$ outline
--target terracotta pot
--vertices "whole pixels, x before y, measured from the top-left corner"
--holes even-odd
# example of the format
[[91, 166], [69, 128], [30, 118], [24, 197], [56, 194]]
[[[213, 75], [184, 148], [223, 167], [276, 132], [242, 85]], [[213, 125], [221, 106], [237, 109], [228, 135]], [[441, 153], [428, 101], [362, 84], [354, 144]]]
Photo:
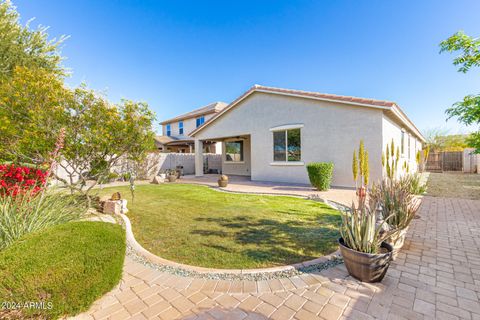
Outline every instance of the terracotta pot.
[[177, 176], [175, 175], [169, 175], [168, 178], [169, 182], [175, 182], [177, 178]]
[[408, 227], [404, 229], [403, 229], [386, 240], [393, 248], [392, 255], [392, 260], [395, 260], [398, 255], [398, 254], [402, 247], [403, 247], [407, 231], [408, 231]]
[[221, 187], [227, 187], [228, 183], [228, 181], [226, 180], [220, 180], [219, 178], [218, 182], [218, 186]]
[[390, 244], [384, 242], [380, 245], [387, 252], [376, 254], [372, 254], [356, 251], [347, 247], [344, 242], [343, 238], [339, 238], [339, 243], [340, 251], [343, 257], [345, 265], [350, 275], [363, 282], [373, 283], [374, 282], [380, 282], [384, 277], [389, 267], [391, 260], [393, 248]]

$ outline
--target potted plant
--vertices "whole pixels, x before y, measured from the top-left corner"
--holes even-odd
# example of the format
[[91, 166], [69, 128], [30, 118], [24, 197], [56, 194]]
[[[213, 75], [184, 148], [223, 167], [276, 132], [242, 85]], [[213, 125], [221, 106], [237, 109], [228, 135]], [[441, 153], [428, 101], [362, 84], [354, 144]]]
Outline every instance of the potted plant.
[[341, 236], [339, 243], [340, 251], [343, 257], [345, 265], [350, 275], [363, 282], [378, 282], [382, 280], [386, 273], [390, 264], [392, 255], [393, 247], [385, 241], [394, 231], [390, 230], [382, 233], [383, 223], [377, 225], [375, 209], [377, 205], [374, 201], [368, 207], [365, 203], [365, 197], [358, 196], [359, 204], [357, 208], [353, 203], [350, 210], [344, 210], [342, 213], [342, 222], [340, 230]]
[[171, 182], [175, 182], [177, 179], [177, 171], [173, 169], [172, 170], [168, 170], [167, 175], [168, 181]]
[[412, 175], [406, 175], [399, 179], [385, 179], [379, 184], [373, 186], [370, 195], [371, 199], [377, 203], [377, 207], [379, 214], [379, 218], [387, 223], [387, 229], [394, 229], [398, 231], [391, 235], [386, 241], [392, 245], [393, 249], [392, 258], [395, 259], [403, 246], [408, 228], [416, 213], [419, 207], [420, 202], [411, 191], [411, 186], [413, 179]]
[[227, 187], [228, 183], [229, 179], [228, 181], [228, 176], [224, 175], [223, 176], [222, 174], [218, 180], [218, 186], [221, 187]]

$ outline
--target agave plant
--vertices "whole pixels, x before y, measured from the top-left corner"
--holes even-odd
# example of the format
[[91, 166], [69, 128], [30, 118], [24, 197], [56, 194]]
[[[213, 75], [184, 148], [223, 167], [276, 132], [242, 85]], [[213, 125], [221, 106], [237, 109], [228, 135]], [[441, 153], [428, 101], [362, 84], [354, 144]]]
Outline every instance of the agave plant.
[[19, 238], [28, 233], [43, 229], [53, 225], [64, 223], [81, 218], [86, 211], [86, 201], [75, 195], [66, 194], [53, 190], [47, 190], [33, 197], [27, 195], [14, 197], [5, 196], [0, 198], [0, 250], [6, 247]]
[[383, 227], [386, 222], [385, 219], [383, 222], [377, 223], [376, 209], [378, 205], [376, 201], [370, 201], [370, 205], [366, 205], [364, 197], [359, 197], [359, 204], [357, 207], [353, 202], [350, 210], [344, 210], [342, 213], [342, 224], [340, 230], [340, 232], [346, 246], [354, 250], [365, 253], [370, 253], [375, 254], [379, 252], [382, 242], [384, 241], [398, 230], [394, 229], [386, 231]]
[[380, 183], [373, 186], [370, 195], [370, 200], [376, 202], [382, 219], [387, 222], [390, 227], [400, 230], [407, 228], [417, 212], [420, 203], [412, 192], [412, 184], [415, 180], [413, 175], [407, 175], [399, 179], [385, 179]]

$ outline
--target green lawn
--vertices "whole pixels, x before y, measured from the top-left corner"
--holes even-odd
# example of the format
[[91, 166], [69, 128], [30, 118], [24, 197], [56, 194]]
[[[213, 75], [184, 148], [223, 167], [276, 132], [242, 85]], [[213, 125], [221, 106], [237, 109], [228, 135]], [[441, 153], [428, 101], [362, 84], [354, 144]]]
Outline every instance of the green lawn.
[[123, 229], [118, 225], [100, 222], [72, 222], [49, 228], [37, 233], [32, 233], [22, 238], [7, 248], [0, 252], [0, 303], [39, 303], [44, 302], [43, 306], [38, 304], [41, 308], [0, 309], [0, 319], [30, 318], [35, 319], [53, 319], [86, 311], [93, 302], [112, 289], [119, 281], [121, 277], [125, 250], [125, 234]]
[[135, 200], [132, 205], [128, 186], [103, 189], [101, 194], [110, 194], [118, 190], [129, 202], [129, 211], [128, 215], [132, 222], [134, 234], [138, 242], [148, 250], [161, 257], [178, 262], [197, 266], [223, 268], [246, 268], [265, 267], [295, 263], [315, 258], [336, 251], [340, 218], [339, 212], [319, 202], [292, 197], [245, 195], [219, 192], [204, 186], [180, 184], [165, 184], [161, 185], [140, 185], [136, 187]]

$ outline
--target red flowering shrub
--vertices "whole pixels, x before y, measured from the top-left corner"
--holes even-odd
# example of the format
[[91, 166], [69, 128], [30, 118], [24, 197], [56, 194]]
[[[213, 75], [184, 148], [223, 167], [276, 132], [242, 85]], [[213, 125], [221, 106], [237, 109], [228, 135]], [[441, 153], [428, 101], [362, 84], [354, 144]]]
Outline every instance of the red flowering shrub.
[[34, 196], [45, 186], [48, 176], [48, 172], [23, 166], [15, 166], [14, 164], [8, 165], [4, 165], [0, 164], [0, 196], [14, 196], [26, 194], [30, 192], [30, 195]]

